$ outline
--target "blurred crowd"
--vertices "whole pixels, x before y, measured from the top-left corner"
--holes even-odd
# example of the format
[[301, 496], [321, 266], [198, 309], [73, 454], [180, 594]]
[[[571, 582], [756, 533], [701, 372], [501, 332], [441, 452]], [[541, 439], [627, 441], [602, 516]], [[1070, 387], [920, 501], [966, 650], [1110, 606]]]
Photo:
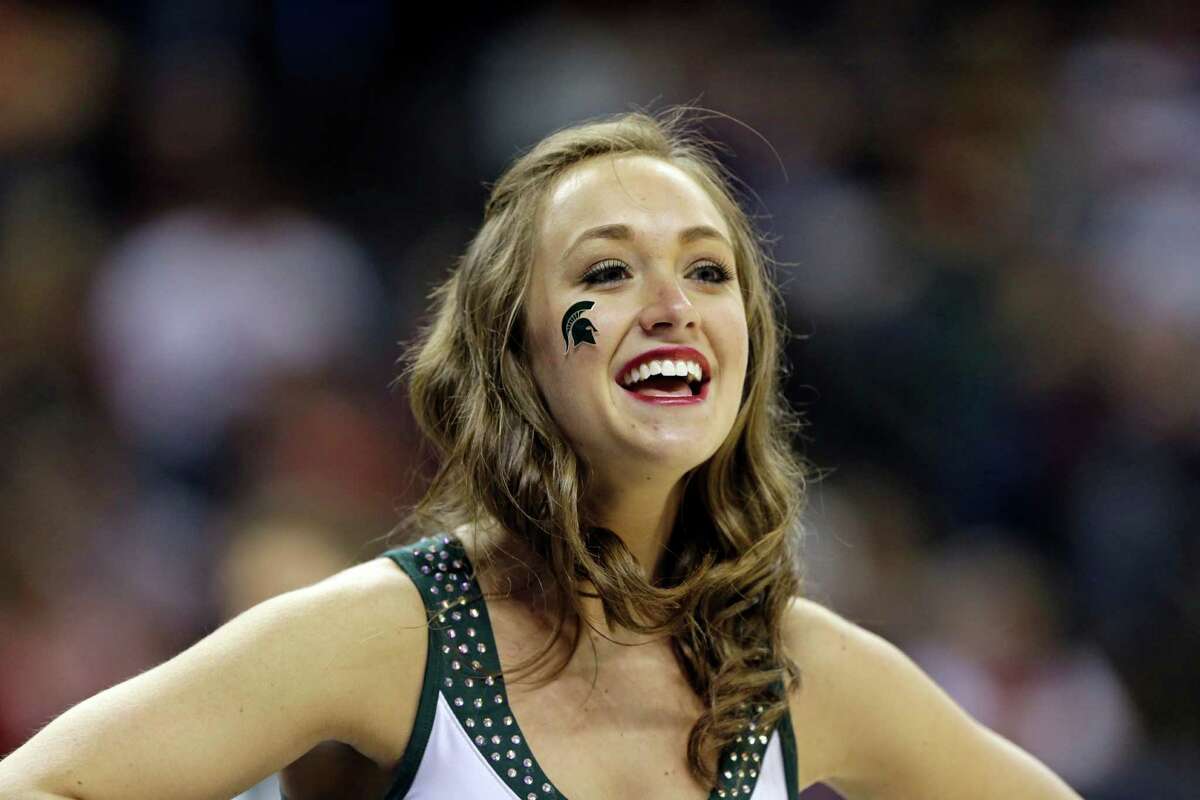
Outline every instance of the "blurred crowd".
[[487, 183], [522, 149], [558, 127], [596, 115], [691, 101], [712, 110], [704, 131], [729, 146], [722, 158], [744, 183], [744, 203], [770, 238], [791, 333], [787, 393], [809, 422], [800, 445], [814, 467], [802, 551], [806, 593], [901, 646], [974, 716], [1041, 758], [1090, 799], [1195, 798], [1200, 790], [1200, 120], [1200, 10], [1186, 3], [986, 4], [848, 2], [835, 4], [548, 5], [464, 16], [448, 4], [419, 26], [395, 3], [370, 0], [261, 4], [191, 0], [94, 4], [0, 0], [0, 668], [0, 755], [73, 703], [168, 658], [249, 605], [378, 554], [401, 511], [418, 497], [432, 461], [393, 382], [401, 346], [425, 319], [427, 295], [478, 226]]

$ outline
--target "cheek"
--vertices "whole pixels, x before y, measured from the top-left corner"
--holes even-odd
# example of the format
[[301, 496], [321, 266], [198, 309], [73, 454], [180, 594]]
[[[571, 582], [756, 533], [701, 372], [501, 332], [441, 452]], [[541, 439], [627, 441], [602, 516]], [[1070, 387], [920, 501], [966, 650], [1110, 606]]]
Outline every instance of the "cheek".
[[556, 415], [566, 414], [586, 403], [584, 388], [593, 386], [599, 378], [606, 374], [608, 339], [616, 329], [614, 322], [595, 312], [589, 312], [587, 316], [595, 326], [595, 344], [564, 342], [561, 319], [542, 322], [537, 330], [531, 331], [531, 365], [540, 387]]
[[733, 372], [744, 374], [748, 361], [749, 342], [747, 321], [744, 310], [739, 304], [722, 309], [713, 315], [711, 329], [719, 338], [716, 344], [724, 357], [724, 361]]

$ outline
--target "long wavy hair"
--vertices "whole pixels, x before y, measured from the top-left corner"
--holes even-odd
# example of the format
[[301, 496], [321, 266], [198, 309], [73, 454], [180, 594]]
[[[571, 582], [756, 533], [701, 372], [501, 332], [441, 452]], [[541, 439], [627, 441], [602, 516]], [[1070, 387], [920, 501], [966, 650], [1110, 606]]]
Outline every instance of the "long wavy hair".
[[[549, 676], [562, 670], [580, 640], [583, 597], [598, 597], [609, 621], [639, 633], [667, 635], [684, 675], [705, 705], [689, 736], [688, 761], [695, 778], [712, 784], [716, 757], [753, 720], [773, 726], [787, 710], [787, 690], [801, 677], [782, 649], [781, 623], [790, 601], [801, 590], [795, 546], [805, 491], [806, 467], [791, 446], [801, 422], [778, 392], [783, 369], [779, 294], [768, 273], [767, 243], [735, 199], [735, 180], [713, 156], [714, 145], [689, 126], [690, 107], [677, 107], [653, 116], [637, 111], [558, 130], [518, 158], [491, 188], [482, 225], [444, 283], [434, 289], [432, 319], [405, 351], [399, 383], [406, 382], [414, 418], [436, 449], [439, 463], [426, 492], [398, 528], [420, 536], [432, 531], [487, 526], [512, 537], [539, 560], [537, 575], [553, 630], [544, 647], [517, 668], [544, 665], [560, 640], [571, 645]], [[712, 457], [688, 473], [678, 516], [658, 573], [648, 579], [617, 534], [595, 525], [588, 510], [589, 469], [561, 432], [535, 382], [528, 355], [523, 309], [534, 259], [539, 209], [557, 179], [573, 166], [591, 158], [624, 154], [648, 154], [682, 169], [709, 195], [731, 229], [749, 335], [749, 359], [740, 409], [727, 438]]]

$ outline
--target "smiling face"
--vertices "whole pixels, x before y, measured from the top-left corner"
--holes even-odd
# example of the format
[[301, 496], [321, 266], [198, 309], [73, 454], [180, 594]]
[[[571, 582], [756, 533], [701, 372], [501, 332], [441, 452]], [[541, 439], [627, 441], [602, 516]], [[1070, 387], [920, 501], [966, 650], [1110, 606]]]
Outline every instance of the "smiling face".
[[[594, 158], [572, 167], [552, 186], [540, 212], [533, 273], [524, 312], [532, 370], [552, 414], [570, 442], [604, 482], [615, 486], [628, 481], [675, 480], [710, 457], [727, 437], [739, 409], [748, 360], [748, 333], [729, 227], [708, 195], [683, 170], [644, 154]], [[651, 379], [631, 389], [624, 386], [635, 364], [662, 347], [674, 352], [653, 354], [660, 364], [692, 361], [701, 367], [705, 384], [698, 393], [684, 384], [688, 377]], [[572, 330], [589, 332], [594, 344], [571, 335]], [[563, 316], [573, 309], [578, 313], [571, 325]]]

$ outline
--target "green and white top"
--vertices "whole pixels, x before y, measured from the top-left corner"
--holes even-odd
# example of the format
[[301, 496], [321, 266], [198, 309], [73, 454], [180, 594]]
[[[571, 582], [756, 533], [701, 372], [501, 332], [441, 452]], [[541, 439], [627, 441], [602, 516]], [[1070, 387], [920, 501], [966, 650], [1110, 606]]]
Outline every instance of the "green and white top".
[[[541, 769], [529, 747], [509, 704], [484, 598], [459, 540], [440, 535], [385, 553], [416, 583], [431, 618], [428, 633], [428, 654], [416, 721], [408, 745], [397, 767], [387, 800], [431, 800], [435, 798], [468, 797], [477, 800], [566, 800]], [[797, 800], [794, 734], [787, 715], [771, 732], [750, 721], [745, 732], [719, 759], [718, 781], [709, 799]]]

